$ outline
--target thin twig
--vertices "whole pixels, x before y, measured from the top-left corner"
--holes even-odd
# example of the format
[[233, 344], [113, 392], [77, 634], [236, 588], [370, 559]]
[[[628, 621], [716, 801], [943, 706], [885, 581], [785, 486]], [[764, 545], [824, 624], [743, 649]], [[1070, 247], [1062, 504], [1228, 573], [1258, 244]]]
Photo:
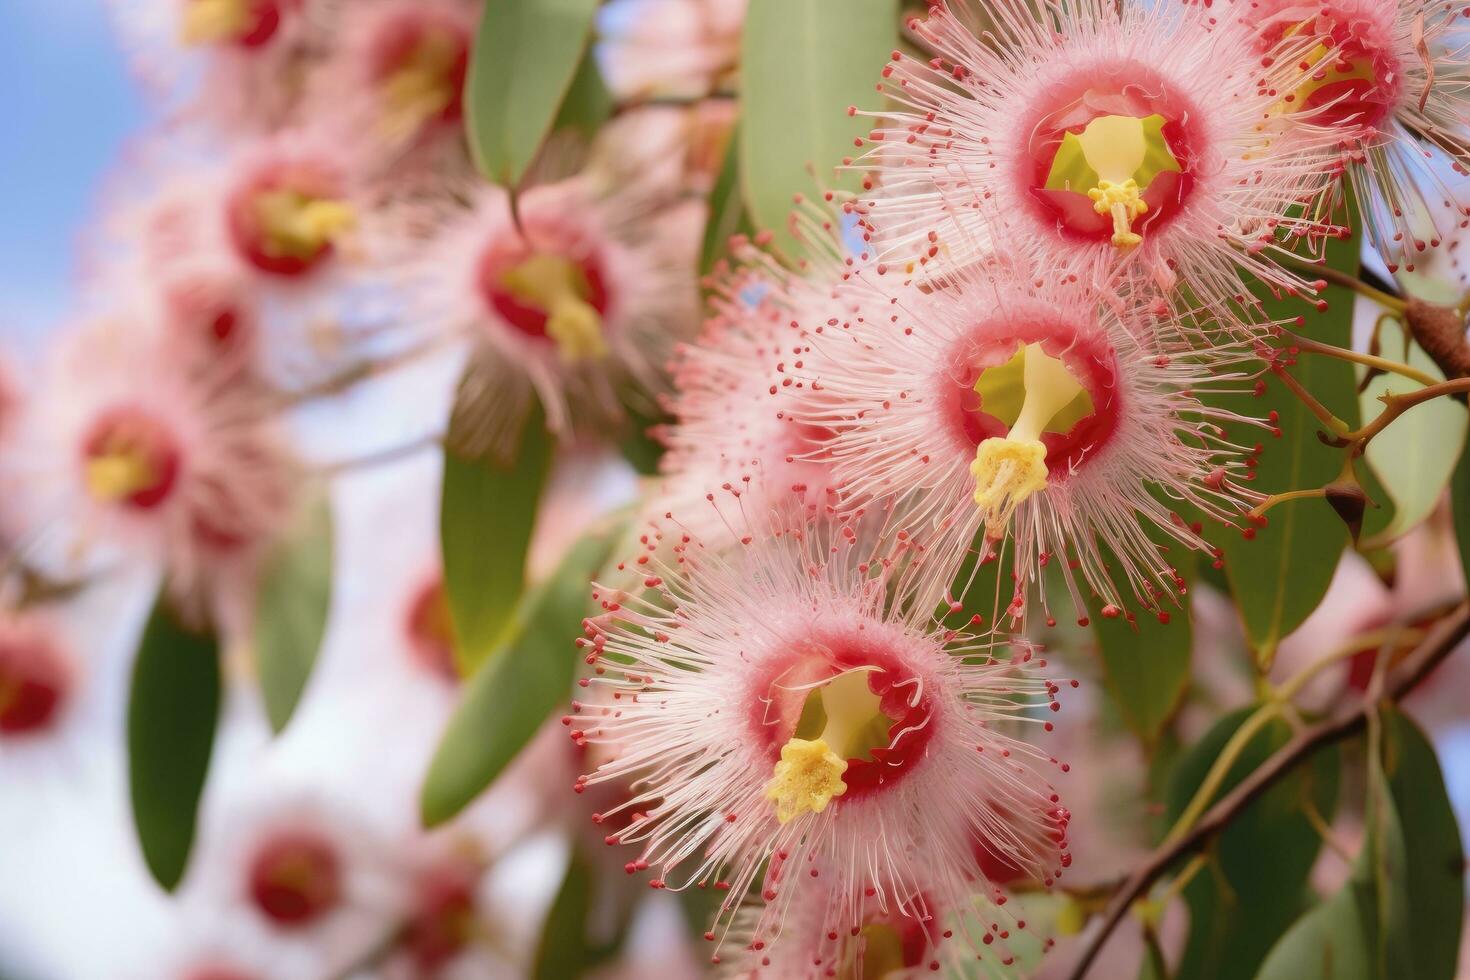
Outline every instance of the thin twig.
[[1304, 794], [1303, 802], [1303, 813], [1324, 844], [1346, 863], [1350, 865], [1354, 859], [1351, 852], [1332, 829], [1309, 794]]
[[1290, 344], [1302, 351], [1323, 354], [1376, 369], [1380, 372], [1389, 372], [1398, 374], [1426, 386], [1436, 384], [1440, 379], [1409, 365], [1371, 354], [1367, 354], [1323, 343], [1297, 334], [1290, 331], [1282, 330], [1283, 335], [1289, 338]]
[[1302, 385], [1284, 366], [1277, 366], [1274, 372], [1282, 382], [1323, 424], [1336, 433], [1342, 434], [1348, 431], [1347, 423], [1337, 417]]
[[362, 360], [329, 377], [304, 388], [280, 393], [282, 409], [289, 409], [317, 399], [338, 395], [363, 382], [380, 377], [444, 348], [444, 344], [435, 339], [381, 357]]
[[1249, 511], [1249, 516], [1259, 518], [1276, 505], [1295, 500], [1327, 497], [1327, 491], [1325, 487], [1303, 489], [1268, 495], [1264, 500]]
[[1352, 456], [1361, 455], [1367, 443], [1400, 416], [1415, 406], [1441, 396], [1470, 392], [1470, 378], [1456, 378], [1413, 391], [1399, 394], [1386, 393], [1379, 397], [1386, 407], [1370, 422], [1357, 430], [1347, 432], [1335, 437], [1323, 437], [1329, 444], [1340, 447], [1352, 447]]
[[[1132, 904], [1182, 857], [1196, 852], [1228, 826], [1250, 804], [1324, 746], [1343, 740], [1361, 730], [1377, 708], [1377, 700], [1366, 699], [1299, 733], [1205, 813], [1189, 833], [1158, 848], [1127, 880], [1109, 903], [1097, 932], [1090, 938], [1069, 975], [1069, 980], [1082, 980], [1095, 959]], [[1388, 700], [1396, 701], [1415, 688], [1470, 632], [1470, 603], [1463, 602], [1449, 615], [1439, 622], [1382, 691]]]
[[321, 465], [318, 470], [321, 474], [329, 477], [392, 463], [431, 448], [442, 446], [444, 436], [436, 433], [417, 438], [360, 456]]

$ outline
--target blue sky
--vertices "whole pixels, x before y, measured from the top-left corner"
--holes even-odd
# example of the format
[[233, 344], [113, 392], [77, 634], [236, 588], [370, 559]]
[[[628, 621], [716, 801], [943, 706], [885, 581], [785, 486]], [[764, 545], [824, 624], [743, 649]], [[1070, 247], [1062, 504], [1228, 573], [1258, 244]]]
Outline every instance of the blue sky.
[[115, 160], [126, 138], [143, 126], [144, 108], [103, 9], [103, 0], [3, 0], [0, 4], [0, 103], [5, 109], [5, 135], [0, 141], [0, 340], [25, 343], [65, 316], [74, 295], [73, 272], [76, 234], [92, 216], [100, 182]]

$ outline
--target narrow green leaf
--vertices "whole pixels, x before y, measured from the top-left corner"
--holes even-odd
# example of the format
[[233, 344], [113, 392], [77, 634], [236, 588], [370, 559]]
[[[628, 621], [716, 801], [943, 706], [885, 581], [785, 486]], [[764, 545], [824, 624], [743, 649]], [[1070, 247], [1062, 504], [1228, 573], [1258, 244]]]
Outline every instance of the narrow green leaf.
[[[1176, 976], [1200, 980], [1249, 980], [1275, 940], [1286, 931], [1302, 912], [1308, 877], [1322, 843], [1305, 811], [1309, 802], [1330, 822], [1338, 798], [1339, 752], [1333, 747], [1324, 749], [1246, 808], [1218, 838], [1210, 866], [1197, 874], [1183, 892], [1190, 912], [1190, 932]], [[1254, 710], [1253, 706], [1223, 717], [1181, 758], [1170, 783], [1167, 808], [1170, 826], [1189, 802], [1230, 737]], [[1290, 726], [1278, 719], [1256, 733], [1229, 772], [1215, 799], [1229, 791], [1291, 737]]]
[[574, 847], [560, 888], [547, 915], [537, 952], [533, 976], [538, 980], [556, 980], [581, 976], [597, 959], [589, 939], [589, 919], [592, 908], [593, 868], [578, 848]]
[[576, 545], [548, 581], [525, 596], [506, 640], [466, 684], [461, 701], [434, 756], [421, 796], [421, 814], [425, 826], [434, 827], [452, 818], [486, 788], [523, 747], [557, 705], [564, 703], [569, 696], [579, 659], [574, 645], [590, 600], [589, 581], [610, 550], [614, 535], [585, 538]]
[[1409, 907], [1405, 880], [1406, 864], [1405, 839], [1395, 804], [1378, 759], [1369, 763], [1369, 802], [1363, 844], [1349, 881], [1335, 894], [1309, 911], [1275, 944], [1263, 964], [1256, 980], [1399, 980], [1403, 978], [1428, 979], [1410, 966], [1413, 952], [1409, 945]]
[[1384, 711], [1384, 767], [1391, 796], [1397, 804], [1407, 856], [1404, 868], [1410, 913], [1407, 938], [1414, 964], [1412, 975], [1417, 980], [1453, 980], [1456, 974], [1464, 911], [1464, 851], [1457, 822], [1434, 749], [1422, 731], [1409, 716], [1391, 708]]
[[130, 795], [136, 830], [146, 864], [158, 884], [171, 891], [183, 877], [195, 834], [198, 805], [208, 771], [221, 699], [221, 674], [217, 639], [213, 635], [183, 627], [161, 595], [141, 637], [132, 677], [128, 710], [128, 740]]
[[1451, 502], [1454, 528], [1466, 582], [1470, 584], [1470, 440], [1462, 448], [1460, 459], [1451, 482]]
[[[1094, 595], [1089, 600], [1090, 618], [1104, 667], [1107, 688], [1128, 727], [1151, 749], [1162, 729], [1182, 699], [1189, 684], [1192, 626], [1187, 596], [1180, 607], [1162, 606], [1170, 621], [1165, 625], [1154, 613], [1138, 613], [1132, 623], [1124, 616], [1103, 617], [1101, 601]], [[1169, 546], [1181, 578], [1192, 584], [1195, 556], [1176, 543]], [[1162, 544], [1168, 540], [1155, 529], [1149, 535]]]
[[740, 174], [745, 201], [758, 227], [774, 231], [788, 248], [796, 242], [785, 227], [795, 194], [813, 195], [823, 188], [856, 184], [851, 173], [834, 182], [833, 173], [844, 157], [855, 155], [854, 139], [867, 133], [872, 125], [861, 116], [848, 116], [849, 105], [873, 110], [881, 103], [876, 88], [882, 68], [897, 43], [897, 0], [751, 0], [745, 23], [742, 47], [742, 124], [739, 136]]
[[[1224, 551], [1225, 571], [1248, 638], [1263, 666], [1273, 661], [1278, 642], [1304, 621], [1324, 597], [1349, 536], [1347, 528], [1327, 503], [1316, 498], [1280, 504], [1268, 513], [1268, 526], [1253, 529], [1252, 540], [1232, 531], [1214, 536]], [[1231, 433], [1246, 446], [1258, 441], [1263, 447], [1252, 488], [1266, 494], [1324, 486], [1337, 478], [1343, 463], [1342, 451], [1321, 444], [1316, 434], [1323, 424], [1275, 376], [1269, 376], [1264, 396], [1253, 405], [1225, 402], [1234, 409], [1262, 414], [1276, 409], [1280, 436], [1241, 427]], [[1291, 370], [1294, 377], [1335, 415], [1352, 426], [1358, 414], [1354, 372], [1350, 363], [1324, 356], [1303, 356]], [[1303, 333], [1327, 343], [1350, 348], [1354, 296], [1350, 290], [1334, 286], [1324, 292], [1330, 308], [1321, 314], [1299, 299], [1265, 299], [1267, 314], [1274, 318], [1304, 317]], [[1329, 266], [1356, 275], [1360, 243], [1357, 237], [1345, 241], [1333, 240], [1326, 245]]]
[[468, 139], [477, 168], [489, 179], [511, 187], [518, 183], [544, 141], [571, 86], [587, 45], [599, 0], [493, 0], [485, 5], [466, 82], [466, 122]]
[[602, 125], [611, 115], [615, 106], [613, 97], [605, 85], [598, 65], [593, 46], [589, 45], [583, 54], [552, 130], [574, 130], [590, 140]]
[[470, 677], [500, 641], [525, 586], [525, 563], [541, 494], [549, 472], [554, 442], [538, 409], [529, 414], [514, 461], [506, 463], [491, 455], [469, 459], [446, 444], [440, 512], [441, 547], [446, 591], [455, 635], [455, 657], [461, 676]]
[[728, 239], [735, 234], [752, 230], [740, 192], [740, 172], [739, 168], [740, 128], [738, 124], [731, 137], [720, 172], [708, 202], [708, 217], [702, 245], [700, 267], [702, 273], [708, 273], [722, 253]]
[[[1438, 398], [1415, 407], [1393, 422], [1391, 429], [1369, 443], [1365, 455], [1395, 506], [1394, 518], [1381, 533], [1384, 538], [1396, 538], [1426, 519], [1436, 506], [1453, 473], [1467, 430], [1466, 406], [1451, 398]], [[1362, 417], [1371, 418], [1384, 408], [1379, 395], [1409, 392], [1422, 387], [1417, 381], [1395, 374], [1377, 376], [1360, 395]], [[1403, 361], [1443, 381], [1443, 374], [1422, 349], [1405, 341], [1403, 348], [1391, 343], [1387, 356]]]
[[314, 667], [321, 646], [331, 602], [333, 578], [333, 542], [330, 504], [325, 494], [316, 495], [298, 517], [296, 524], [275, 546], [263, 566], [256, 609], [254, 644], [259, 681], [272, 731], [280, 733], [291, 718]]
[[654, 416], [633, 407], [627, 407], [627, 432], [618, 444], [625, 460], [639, 473], [645, 476], [658, 475], [666, 447], [655, 434], [659, 428], [673, 423], [673, 419], [659, 410]]

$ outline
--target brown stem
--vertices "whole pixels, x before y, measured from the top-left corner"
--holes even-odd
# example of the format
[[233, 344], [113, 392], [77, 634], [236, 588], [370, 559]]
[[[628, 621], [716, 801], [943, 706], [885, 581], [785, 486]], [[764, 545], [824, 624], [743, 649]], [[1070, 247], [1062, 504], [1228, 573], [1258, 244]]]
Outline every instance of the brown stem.
[[1277, 376], [1282, 382], [1322, 423], [1335, 432], [1342, 433], [1347, 432], [1347, 426], [1292, 376], [1283, 366], [1276, 370]]
[[[1367, 698], [1300, 732], [1205, 813], [1189, 833], [1160, 847], [1130, 876], [1108, 904], [1097, 932], [1090, 938], [1069, 975], [1069, 980], [1082, 980], [1095, 959], [1132, 904], [1181, 857], [1196, 852], [1228, 826], [1243, 810], [1319, 749], [1347, 738], [1363, 728], [1377, 703]], [[1386, 700], [1396, 701], [1415, 688], [1470, 632], [1470, 603], [1462, 602], [1445, 619], [1441, 620], [1385, 686], [1383, 693]]]
[[1305, 352], [1318, 353], [1366, 366], [1380, 373], [1389, 372], [1401, 375], [1424, 385], [1431, 385], [1437, 383], [1438, 379], [1409, 365], [1393, 361], [1379, 356], [1375, 353], [1362, 353], [1323, 343], [1283, 329], [1283, 334], [1288, 338], [1291, 346]]
[[423, 436], [360, 456], [320, 465], [319, 472], [329, 477], [396, 462], [431, 448], [442, 446], [444, 439], [442, 435], [436, 433]]
[[1386, 407], [1371, 422], [1357, 430], [1345, 433], [1335, 438], [1326, 439], [1330, 444], [1341, 447], [1352, 446], [1352, 456], [1361, 455], [1367, 443], [1401, 415], [1417, 405], [1441, 396], [1470, 392], [1470, 377], [1461, 377], [1412, 391], [1399, 394], [1387, 394], [1381, 397]]
[[442, 349], [443, 343], [435, 339], [381, 357], [363, 360], [351, 365], [337, 373], [302, 389], [281, 392], [279, 396], [281, 409], [290, 409], [315, 400], [339, 395], [361, 383], [380, 377]]

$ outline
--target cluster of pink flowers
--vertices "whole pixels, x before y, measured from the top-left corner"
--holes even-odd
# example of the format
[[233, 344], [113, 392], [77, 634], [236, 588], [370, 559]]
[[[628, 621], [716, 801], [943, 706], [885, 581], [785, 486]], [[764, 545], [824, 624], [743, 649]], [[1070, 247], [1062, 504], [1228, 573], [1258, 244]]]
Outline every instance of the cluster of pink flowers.
[[[1049, 948], [1014, 893], [1054, 885], [1072, 865], [1062, 762], [1045, 747], [1072, 679], [1054, 676], [1028, 627], [1095, 616], [1168, 620], [1186, 591], [1177, 566], [1190, 551], [1218, 560], [1205, 527], [1251, 534], [1255, 462], [1277, 419], [1252, 407], [1275, 352], [1265, 292], [1314, 300], [1323, 245], [1359, 223], [1395, 270], [1469, 223], [1435, 169], [1470, 167], [1470, 107], [1464, 81], [1470, 0], [1237, 0], [1119, 4], [1109, 0], [934, 0], [905, 26], [922, 56], [897, 51], [875, 80], [888, 100], [842, 169], [851, 189], [795, 202], [795, 257], [768, 233], [736, 237], [703, 285], [710, 314], [700, 330], [699, 256], [708, 194], [733, 122], [722, 98], [737, 80], [742, 2], [617, 0], [602, 10], [601, 72], [621, 108], [592, 138], [554, 134], [514, 192], [477, 176], [464, 138], [464, 89], [484, 0], [114, 0], [115, 17], [166, 119], [131, 151], [87, 247], [86, 303], [33, 372], [0, 360], [0, 751], [64, 734], [87, 664], [61, 613], [71, 594], [120, 570], [148, 572], [187, 624], [209, 626], [231, 652], [247, 646], [262, 561], [341, 460], [321, 457], [305, 434], [347, 393], [412, 363], [436, 367], [434, 394], [384, 398], [418, 435], [466, 456], [504, 461], [540, 419], [563, 446], [609, 441], [661, 406], [666, 454], [625, 560], [606, 570], [579, 646], [587, 667], [554, 749], [524, 754], [592, 803], [599, 837], [658, 889], [714, 891], [710, 957], [728, 976], [875, 977], [1015, 962], [1018, 937]], [[337, 974], [385, 939], [387, 976], [492, 975], [478, 881], [512, 833], [458, 825], [445, 837], [382, 832], [302, 791], [237, 808], [202, 840], [190, 892], [199, 908], [240, 910], [169, 968], [186, 980]], [[399, 660], [440, 686], [458, 676], [441, 567], [416, 555], [388, 603]]]
[[[86, 595], [115, 581], [162, 583], [162, 600], [185, 626], [217, 635], [233, 706], [253, 681], [250, 650], [259, 583], [269, 556], [331, 476], [408, 438], [430, 447], [446, 429], [458, 384], [454, 426], [461, 450], [510, 452], [536, 400], [555, 435], [568, 443], [629, 428], [628, 409], [651, 409], [675, 341], [698, 328], [697, 259], [714, 144], [728, 138], [729, 119], [676, 107], [630, 108], [588, 139], [556, 138], [512, 197], [474, 174], [464, 132], [464, 91], [482, 0], [115, 0], [114, 22], [163, 118], [129, 147], [83, 245], [79, 310], [31, 364], [5, 353], [0, 378], [0, 766], [77, 778], [77, 756], [113, 733], [121, 691], [102, 712], [95, 705], [114, 670], [101, 661], [92, 620], [119, 634], [116, 618], [85, 605]], [[335, 976], [396, 935], [384, 976], [510, 975], [505, 937], [491, 934], [483, 871], [525, 833], [472, 816], [435, 835], [400, 826], [454, 698], [453, 638], [440, 572], [426, 554], [397, 555], [367, 595], [336, 589], [355, 616], [381, 628], [357, 633], [358, 645], [392, 652], [369, 673], [395, 692], [388, 708], [413, 733], [382, 749], [412, 760], [391, 792], [396, 817], [384, 831], [330, 793], [262, 777], [246, 802], [206, 803], [201, 838], [182, 892], [189, 945], [140, 975], [197, 979]], [[711, 27], [707, 54], [670, 63], [636, 30], [606, 52], [609, 65], [642, 63], [645, 84], [719, 78], [731, 70], [730, 23]], [[345, 448], [368, 390], [396, 415], [371, 445]], [[379, 525], [416, 541], [397, 513]], [[557, 764], [571, 766], [571, 750], [557, 738]]]
[[[1203, 534], [1207, 522], [1250, 535], [1254, 462], [1276, 418], [1251, 410], [1275, 330], [1252, 287], [1312, 300], [1321, 248], [1360, 218], [1394, 268], [1445, 236], [1433, 158], [1464, 168], [1470, 124], [1461, 89], [1464, 3], [1413, 2], [1145, 4], [936, 0], [907, 26], [924, 57], [895, 51], [881, 78], [890, 102], [847, 165], [863, 189], [800, 204], [791, 225], [806, 253], [796, 262], [762, 239], [739, 238], [710, 282], [715, 316], [677, 359], [665, 480], [639, 548], [586, 624], [590, 695], [564, 720], [577, 743], [601, 746], [604, 762], [576, 786], [621, 785], [620, 805], [598, 815], [659, 888], [715, 888], [725, 895], [708, 938], [725, 969], [738, 976], [859, 976], [1013, 958], [1006, 940], [1025, 928], [1004, 887], [1018, 880], [1050, 886], [1068, 866], [1067, 811], [1048, 781], [1061, 764], [1020, 735], [1050, 729], [1061, 689], [1022, 632], [1036, 611], [1051, 625], [1061, 589], [1075, 616], [1170, 616], [1185, 590], [1175, 565], [1191, 549], [1218, 558]], [[992, 562], [1000, 567], [993, 596], [979, 584]], [[1361, 211], [1346, 217], [1339, 206], [1350, 188]]]

